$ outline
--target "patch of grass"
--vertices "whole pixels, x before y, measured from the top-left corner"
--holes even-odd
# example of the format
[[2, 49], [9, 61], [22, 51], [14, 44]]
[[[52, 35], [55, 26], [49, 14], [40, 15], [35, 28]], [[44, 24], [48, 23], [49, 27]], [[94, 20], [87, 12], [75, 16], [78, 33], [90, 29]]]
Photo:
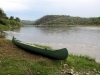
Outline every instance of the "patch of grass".
[[8, 30], [11, 29], [11, 25], [1, 25], [0, 23], [0, 31]]
[[57, 66], [50, 64], [52, 65], [51, 67], [49, 63], [49, 66], [48, 63], [44, 60], [45, 61], [38, 60], [37, 63], [35, 62], [30, 61], [21, 59], [11, 58], [13, 59], [6, 58], [4, 59], [2, 59], [0, 65], [0, 74], [3, 75], [11, 74], [12, 75], [20, 75], [18, 74], [23, 75], [50, 75], [48, 74], [52, 75], [53, 74], [56, 69], [57, 71], [57, 68], [54, 68]]
[[[97, 70], [95, 71], [100, 71], [100, 63], [98, 63], [95, 61], [96, 60], [88, 56], [83, 56], [79, 55], [81, 56], [75, 55], [70, 54], [67, 60], [66, 61], [67, 65], [68, 63], [68, 68], [72, 68], [72, 67], [76, 70], [74, 71], [82, 72], [80, 71], [85, 72], [91, 71], [92, 73], [94, 68], [95, 69]], [[92, 74], [91, 73], [91, 75], [92, 75]]]
[[53, 49], [49, 46], [46, 46], [38, 44], [32, 44], [35, 45], [37, 47], [38, 47], [51, 50]]
[[[96, 65], [95, 59], [93, 59], [88, 56], [83, 56], [79, 55], [81, 56], [75, 55], [69, 55], [68, 60], [67, 58], [67, 62], [71, 67], [74, 66], [78, 68], [84, 67], [88, 68], [89, 66], [91, 69], [91, 64], [92, 66], [95, 62]], [[76, 66], [76, 64], [77, 64], [77, 65]]]
[[[30, 53], [19, 48], [10, 41], [12, 40], [0, 39], [0, 75], [61, 75], [62, 73], [62, 69], [64, 74], [64, 72], [69, 72], [70, 69], [73, 69], [74, 70], [74, 74], [77, 73], [80, 75], [85, 75], [85, 73], [89, 72], [90, 75], [94, 75], [98, 74], [99, 75], [100, 73], [100, 63], [98, 63], [93, 59], [87, 56], [81, 56], [69, 54], [68, 58], [65, 60], [54, 60], [38, 55], [36, 55], [32, 53]], [[66, 64], [66, 68], [65, 66]]]
[[26, 68], [27, 64], [27, 61], [23, 60], [13, 59], [4, 58], [6, 59], [2, 59], [1, 61], [0, 72], [1, 75], [5, 75], [9, 74], [13, 75], [16, 74], [16, 75], [20, 74], [24, 74], [24, 72], [29, 68]]

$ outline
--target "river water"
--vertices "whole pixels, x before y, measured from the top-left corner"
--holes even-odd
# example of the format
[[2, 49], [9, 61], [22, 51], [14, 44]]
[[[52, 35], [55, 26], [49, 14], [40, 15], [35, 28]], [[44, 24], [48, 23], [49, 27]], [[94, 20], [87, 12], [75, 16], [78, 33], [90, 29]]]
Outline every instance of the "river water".
[[65, 48], [63, 47], [67, 48], [69, 53], [74, 54], [83, 55], [87, 55], [91, 57], [96, 59], [97, 62], [100, 62], [100, 28], [98, 27], [83, 27], [75, 26], [77, 27], [69, 26], [57, 26], [59, 27], [55, 26], [35, 26], [29, 25], [27, 26], [19, 28], [21, 29], [16, 29], [12, 31], [4, 31], [6, 32], [6, 36], [4, 36], [8, 39], [12, 39], [13, 36], [17, 37], [16, 38], [25, 42], [37, 43], [45, 45], [48, 45], [52, 47], [53, 48], [57, 48], [55, 49], [61, 48]]

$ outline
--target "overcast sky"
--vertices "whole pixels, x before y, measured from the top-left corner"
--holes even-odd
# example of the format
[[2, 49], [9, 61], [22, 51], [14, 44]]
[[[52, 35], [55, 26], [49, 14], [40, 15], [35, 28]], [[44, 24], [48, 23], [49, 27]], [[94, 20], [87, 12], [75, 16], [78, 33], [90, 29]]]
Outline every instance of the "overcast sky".
[[72, 16], [87, 17], [100, 17], [100, 0], [0, 0], [0, 8], [2, 8], [9, 18], [9, 16], [11, 16], [18, 17], [23, 20], [35, 20], [40, 18], [45, 15], [68, 15]]

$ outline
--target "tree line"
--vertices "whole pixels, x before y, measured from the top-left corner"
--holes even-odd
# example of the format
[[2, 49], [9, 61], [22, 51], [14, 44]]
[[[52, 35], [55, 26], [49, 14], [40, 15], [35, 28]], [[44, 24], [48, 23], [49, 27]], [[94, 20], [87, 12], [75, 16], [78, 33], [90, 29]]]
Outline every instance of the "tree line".
[[100, 17], [92, 17], [88, 18], [76, 17], [71, 16], [67, 15], [46, 15], [44, 16], [39, 19], [35, 21], [34, 25], [100, 25]]
[[15, 19], [13, 16], [7, 17], [6, 13], [0, 8], [0, 29], [8, 27], [19, 27], [23, 25], [20, 21], [20, 18], [16, 17]]
[[22, 23], [25, 25], [33, 25], [34, 21], [28, 20], [21, 20], [21, 24]]

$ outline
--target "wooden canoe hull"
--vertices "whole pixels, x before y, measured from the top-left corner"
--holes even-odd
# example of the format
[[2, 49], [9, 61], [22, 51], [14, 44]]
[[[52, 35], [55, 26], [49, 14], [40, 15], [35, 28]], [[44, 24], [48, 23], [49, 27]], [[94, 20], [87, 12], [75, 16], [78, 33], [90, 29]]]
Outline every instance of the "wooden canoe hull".
[[68, 56], [68, 50], [65, 48], [60, 49], [56, 50], [49, 50], [41, 48], [40, 48], [30, 45], [22, 43], [21, 41], [16, 39], [16, 38], [13, 37], [12, 40], [13, 43], [17, 46], [28, 51], [32, 51], [30, 52], [40, 54], [42, 55], [50, 58], [61, 60], [65, 60]]

